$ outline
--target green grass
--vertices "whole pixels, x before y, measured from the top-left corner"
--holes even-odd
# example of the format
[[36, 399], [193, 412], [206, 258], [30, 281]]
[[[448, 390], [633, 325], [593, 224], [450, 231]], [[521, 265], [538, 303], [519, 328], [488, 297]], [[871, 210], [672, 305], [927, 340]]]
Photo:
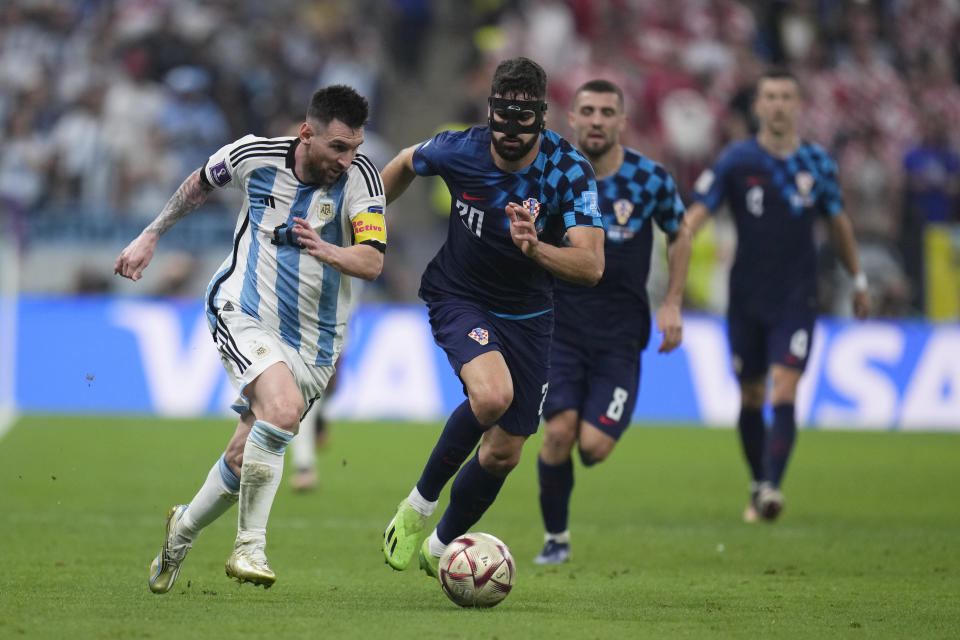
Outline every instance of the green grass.
[[787, 507], [779, 523], [746, 525], [739, 520], [746, 497], [746, 475], [733, 431], [696, 428], [636, 428], [628, 432], [608, 462], [586, 471], [578, 466], [572, 513], [574, 559], [561, 567], [539, 568], [530, 562], [542, 543], [534, 464], [539, 435], [528, 442], [522, 462], [477, 528], [506, 540], [518, 561], [518, 580], [508, 600], [493, 610], [461, 610], [446, 599], [435, 582], [413, 570], [394, 572], [385, 565], [378, 549], [382, 529], [416, 479], [439, 429], [438, 425], [337, 423], [320, 462], [322, 485], [317, 492], [299, 496], [282, 486], [270, 522], [268, 553], [279, 582], [269, 591], [231, 583], [222, 572], [235, 532], [235, 511], [212, 525], [197, 541], [172, 592], [156, 597], [146, 587], [148, 567], [162, 540], [163, 521], [170, 504], [190, 500], [232, 431], [231, 422], [35, 416], [22, 419], [0, 442], [0, 638], [497, 638], [907, 638], [956, 638], [960, 633], [960, 435], [802, 431], [785, 487]]

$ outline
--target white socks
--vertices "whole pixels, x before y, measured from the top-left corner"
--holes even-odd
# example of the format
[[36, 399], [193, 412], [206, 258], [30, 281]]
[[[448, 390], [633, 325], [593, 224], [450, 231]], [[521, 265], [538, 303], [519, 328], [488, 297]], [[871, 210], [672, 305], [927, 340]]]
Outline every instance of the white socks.
[[565, 530], [565, 531], [555, 534], [547, 532], [544, 537], [544, 541], [547, 542], [553, 541], [559, 543], [570, 544], [570, 533], [569, 529]]
[[223, 454], [211, 469], [204, 483], [190, 503], [177, 528], [177, 544], [183, 543], [192, 544], [203, 529], [219, 517], [237, 502], [240, 489], [240, 481], [226, 463]]
[[423, 497], [415, 486], [409, 495], [407, 501], [411, 506], [415, 510], [423, 516], [428, 517], [432, 515], [438, 505], [438, 501], [428, 501]]
[[434, 529], [428, 539], [428, 547], [430, 554], [436, 557], [440, 557], [443, 553], [447, 546], [447, 545], [440, 541], [436, 529]]
[[294, 434], [258, 419], [254, 424], [245, 444], [240, 484], [237, 545], [245, 544], [264, 545], [266, 528], [270, 510], [282, 477], [284, 451]]

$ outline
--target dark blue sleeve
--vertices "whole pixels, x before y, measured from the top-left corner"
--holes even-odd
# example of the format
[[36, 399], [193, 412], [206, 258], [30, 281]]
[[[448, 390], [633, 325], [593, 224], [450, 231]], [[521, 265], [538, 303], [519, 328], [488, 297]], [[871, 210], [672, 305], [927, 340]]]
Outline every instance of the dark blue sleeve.
[[693, 200], [704, 204], [711, 213], [715, 212], [723, 202], [726, 196], [726, 189], [727, 175], [733, 162], [731, 150], [727, 149], [719, 157], [712, 168], [706, 169], [698, 178], [694, 185]]
[[563, 218], [564, 226], [568, 228], [575, 226], [603, 227], [599, 209], [598, 190], [593, 170], [590, 164], [577, 154], [570, 153], [565, 158], [562, 174], [557, 185], [557, 191], [559, 202], [559, 210]]
[[824, 153], [820, 161], [820, 170], [823, 183], [818, 196], [817, 205], [820, 212], [826, 216], [833, 217], [843, 211], [843, 203], [841, 193], [838, 182], [838, 175], [837, 166], [834, 160]]
[[685, 208], [677, 191], [675, 183], [671, 175], [661, 168], [663, 181], [657, 193], [656, 207], [653, 212], [653, 217], [660, 229], [669, 235], [676, 232], [685, 213]]
[[414, 152], [413, 157], [413, 166], [417, 175], [424, 176], [431, 176], [440, 174], [440, 167], [443, 166], [442, 158], [444, 155], [444, 142], [447, 132], [445, 131], [421, 143]]

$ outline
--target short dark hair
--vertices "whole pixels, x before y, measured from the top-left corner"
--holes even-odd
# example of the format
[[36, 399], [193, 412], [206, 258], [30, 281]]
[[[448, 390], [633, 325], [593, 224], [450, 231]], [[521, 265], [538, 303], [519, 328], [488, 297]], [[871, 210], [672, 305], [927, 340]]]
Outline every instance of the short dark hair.
[[586, 91], [598, 93], [613, 93], [617, 95], [622, 107], [624, 104], [624, 96], [622, 91], [619, 86], [608, 80], [599, 78], [587, 81], [578, 88], [575, 93], [575, 97], [581, 93]]
[[771, 66], [764, 70], [758, 78], [756, 86], [759, 87], [763, 80], [770, 79], [785, 79], [792, 80], [800, 90], [800, 83], [798, 78], [792, 71], [785, 67], [781, 66]]
[[491, 87], [491, 95], [505, 97], [525, 97], [535, 100], [543, 100], [546, 96], [547, 77], [542, 67], [532, 60], [525, 57], [517, 57], [501, 62], [498, 66], [493, 76]]
[[306, 113], [307, 119], [314, 119], [327, 126], [334, 119], [339, 120], [352, 129], [357, 129], [367, 123], [369, 108], [367, 100], [351, 87], [344, 85], [333, 85], [317, 90], [313, 95]]

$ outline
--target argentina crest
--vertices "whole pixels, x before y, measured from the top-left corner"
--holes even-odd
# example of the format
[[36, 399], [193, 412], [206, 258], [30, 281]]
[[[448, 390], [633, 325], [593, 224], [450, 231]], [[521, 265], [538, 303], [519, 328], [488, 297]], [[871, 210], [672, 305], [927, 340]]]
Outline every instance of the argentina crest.
[[334, 202], [330, 199], [322, 197], [318, 197], [314, 201], [311, 207], [311, 213], [315, 214], [320, 223], [324, 224], [330, 221], [334, 216]]

